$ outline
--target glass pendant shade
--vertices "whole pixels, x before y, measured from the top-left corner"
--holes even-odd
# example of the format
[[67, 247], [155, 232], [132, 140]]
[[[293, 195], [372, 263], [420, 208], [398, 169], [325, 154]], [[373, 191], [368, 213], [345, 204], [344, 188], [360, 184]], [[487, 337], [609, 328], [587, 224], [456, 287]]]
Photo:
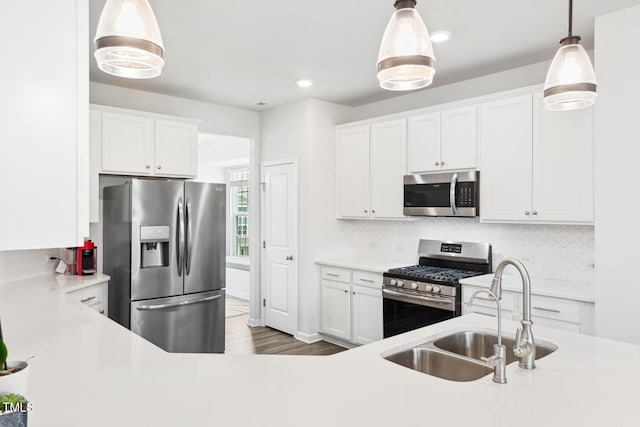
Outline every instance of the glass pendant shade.
[[164, 62], [163, 57], [164, 49], [161, 34], [153, 10], [147, 0], [107, 0], [101, 15], [96, 32], [95, 42], [96, 48], [95, 57], [99, 68], [106, 73], [126, 78], [141, 79], [157, 77], [161, 72]]
[[594, 105], [596, 98], [596, 76], [590, 60], [584, 48], [579, 43], [572, 43], [561, 46], [557, 52], [547, 73], [544, 89], [544, 103], [546, 110], [559, 111], [579, 109]]
[[435, 72], [434, 64], [435, 59], [428, 31], [422, 19], [414, 7], [405, 7], [395, 11], [388, 24], [383, 37], [378, 58], [378, 79], [382, 88], [387, 90], [402, 91], [418, 89], [428, 86], [432, 83]]

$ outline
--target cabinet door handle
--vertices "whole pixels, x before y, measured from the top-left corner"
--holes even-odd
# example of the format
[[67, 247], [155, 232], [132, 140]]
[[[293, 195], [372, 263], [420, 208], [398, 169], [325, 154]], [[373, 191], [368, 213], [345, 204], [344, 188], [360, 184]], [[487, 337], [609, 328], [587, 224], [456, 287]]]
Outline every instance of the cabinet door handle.
[[161, 164], [160, 166], [159, 164], [157, 167], [158, 170], [161, 170], [162, 168]]
[[441, 166], [444, 166], [445, 164], [444, 160], [443, 162], [442, 160], [440, 163]]
[[377, 212], [374, 210], [372, 210], [372, 213], [374, 214]]
[[82, 303], [86, 303], [92, 300], [96, 299], [96, 296], [90, 296], [92, 297], [88, 297], [84, 299], [82, 299], [79, 301]]
[[352, 292], [353, 295], [357, 295], [356, 294], [355, 290], [354, 292]]
[[541, 307], [535, 307], [534, 305], [533, 309], [542, 311], [554, 313], [559, 314], [561, 314], [561, 312], [560, 310], [552, 309]]
[[538, 215], [538, 211], [535, 211], [535, 210], [531, 213], [535, 216], [536, 215]]
[[368, 210], [364, 210], [364, 213], [368, 213]]
[[529, 216], [531, 214], [530, 211], [526, 210], [528, 211], [525, 211], [525, 215]]
[[344, 293], [348, 293], [348, 290], [344, 290]]
[[372, 283], [374, 283], [374, 280], [366, 279], [362, 278], [358, 279], [363, 282]]
[[146, 169], [150, 169], [150, 165], [148, 164], [146, 164], [145, 167]]
[[334, 277], [340, 277], [339, 274], [331, 273], [326, 273], [327, 276]]
[[435, 164], [435, 166], [439, 166], [440, 164], [440, 163], [436, 161]]

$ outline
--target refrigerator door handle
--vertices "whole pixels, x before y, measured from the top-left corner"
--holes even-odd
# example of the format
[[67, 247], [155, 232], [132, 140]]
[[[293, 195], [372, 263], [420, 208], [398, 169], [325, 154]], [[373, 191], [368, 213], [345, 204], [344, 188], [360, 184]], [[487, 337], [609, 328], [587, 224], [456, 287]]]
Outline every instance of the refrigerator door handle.
[[187, 200], [186, 207], [186, 223], [187, 227], [186, 246], [186, 271], [185, 275], [190, 275], [191, 265], [192, 243], [192, 230], [191, 207], [191, 202]]
[[181, 277], [184, 264], [184, 255], [185, 239], [184, 230], [185, 226], [184, 205], [181, 197], [178, 202], [177, 223], [177, 233], [178, 241], [176, 245], [177, 260], [177, 264], [178, 276]]
[[185, 306], [201, 303], [212, 301], [220, 298], [223, 295], [215, 295], [199, 299], [183, 301], [182, 302], [165, 304], [140, 306], [136, 307], [136, 310], [143, 311], [154, 311]]

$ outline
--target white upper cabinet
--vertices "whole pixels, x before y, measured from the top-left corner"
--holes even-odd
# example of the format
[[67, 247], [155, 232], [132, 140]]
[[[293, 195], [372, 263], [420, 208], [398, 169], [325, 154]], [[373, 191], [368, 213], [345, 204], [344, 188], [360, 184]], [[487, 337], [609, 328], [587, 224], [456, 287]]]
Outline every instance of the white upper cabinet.
[[337, 130], [336, 151], [336, 175], [337, 217], [369, 218], [370, 201], [369, 182], [370, 165], [369, 154], [369, 126], [362, 126], [353, 128]]
[[53, 2], [38, 2], [36, 11], [34, 2], [4, 2], [0, 14], [0, 31], [3, 65], [0, 69], [0, 111], [2, 135], [0, 146], [0, 177], [2, 181], [0, 219], [0, 250], [51, 248], [77, 246], [89, 232], [88, 216], [89, 106], [89, 52], [87, 45], [89, 34], [88, 2], [77, 0], [62, 0]]
[[441, 156], [440, 165], [442, 170], [475, 169], [477, 166], [477, 107], [473, 105], [443, 111], [441, 121]]
[[546, 110], [543, 105], [542, 94], [534, 94], [533, 160], [533, 207], [535, 220], [554, 222], [582, 222], [589, 223], [594, 221], [594, 108], [589, 108], [563, 112], [555, 112]]
[[417, 173], [464, 169], [475, 169], [477, 165], [477, 118], [476, 105], [471, 105], [408, 118], [408, 173]]
[[197, 126], [191, 123], [180, 122], [164, 120], [156, 120], [155, 123], [155, 173], [160, 175], [181, 176], [197, 176]]
[[531, 219], [531, 209], [532, 191], [531, 186], [532, 164], [532, 95], [528, 94], [480, 104], [480, 157], [481, 183], [480, 194], [481, 198], [480, 209], [481, 219], [491, 221], [523, 221]]
[[377, 218], [396, 218], [403, 217], [404, 195], [403, 179], [406, 169], [406, 120], [402, 119], [371, 125], [371, 216]]
[[406, 169], [406, 120], [403, 119], [337, 130], [336, 149], [336, 201], [338, 218], [403, 218], [403, 179]]
[[[92, 138], [99, 138], [99, 142], [92, 140], [92, 145], [100, 147], [100, 173], [141, 176], [180, 177], [188, 178], [197, 176], [197, 142], [198, 126], [197, 121], [178, 117], [174, 118], [143, 112], [100, 106], [92, 106], [92, 110], [99, 114], [100, 119], [92, 120]], [[99, 132], [93, 130], [97, 126], [101, 127]]]
[[150, 118], [132, 115], [109, 112], [102, 112], [102, 173], [119, 173], [135, 175], [148, 175], [153, 172], [152, 168], [154, 163], [154, 121]]
[[544, 109], [541, 94], [536, 93], [511, 97], [481, 104], [480, 118], [481, 182], [481, 220], [495, 222], [582, 223], [592, 223], [594, 216], [594, 125], [593, 108], [564, 112], [552, 112]]
[[408, 172], [413, 173], [428, 172], [440, 170], [441, 148], [441, 115], [439, 112], [408, 118]]

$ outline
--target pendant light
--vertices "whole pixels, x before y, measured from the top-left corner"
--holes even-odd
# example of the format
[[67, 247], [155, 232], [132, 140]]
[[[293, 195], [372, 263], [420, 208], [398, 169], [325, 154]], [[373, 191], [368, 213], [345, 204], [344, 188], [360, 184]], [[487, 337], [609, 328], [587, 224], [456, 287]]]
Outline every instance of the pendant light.
[[96, 48], [95, 57], [99, 68], [106, 73], [121, 77], [136, 79], [145, 79], [159, 76], [164, 65], [163, 55], [164, 49], [161, 34], [153, 10], [147, 0], [107, 0], [100, 17], [94, 42]]
[[561, 46], [554, 57], [546, 77], [544, 88], [544, 105], [547, 110], [556, 111], [573, 110], [588, 107], [594, 104], [597, 96], [596, 92], [597, 84], [594, 70], [590, 60], [585, 50], [579, 43], [581, 37], [572, 35], [573, 0], [569, 0], [569, 15], [568, 36], [559, 41]]
[[435, 73], [434, 63], [435, 59], [429, 34], [423, 21], [416, 9], [417, 0], [398, 0], [393, 4], [396, 9], [387, 26], [380, 47], [377, 66], [378, 70], [377, 76], [381, 87], [386, 90], [403, 91], [422, 88], [431, 84]]

